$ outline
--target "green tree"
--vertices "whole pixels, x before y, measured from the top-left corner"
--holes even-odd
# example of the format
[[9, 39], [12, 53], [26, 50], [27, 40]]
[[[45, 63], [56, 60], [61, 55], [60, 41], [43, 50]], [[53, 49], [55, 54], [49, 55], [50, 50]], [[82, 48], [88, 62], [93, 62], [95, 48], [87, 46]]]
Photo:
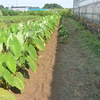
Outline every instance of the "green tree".
[[4, 7], [3, 5], [0, 5], [0, 10], [5, 8]]
[[55, 3], [53, 4], [47, 4], [49, 3], [45, 4], [43, 8], [46, 9], [62, 9], [63, 7]]

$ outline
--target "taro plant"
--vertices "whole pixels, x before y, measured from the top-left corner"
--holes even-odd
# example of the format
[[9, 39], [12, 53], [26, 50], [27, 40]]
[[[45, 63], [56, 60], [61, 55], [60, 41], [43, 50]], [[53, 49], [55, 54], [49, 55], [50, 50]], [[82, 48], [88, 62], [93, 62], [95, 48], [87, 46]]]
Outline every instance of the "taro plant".
[[37, 52], [40, 50], [44, 51], [43, 50], [45, 49], [45, 45], [44, 45], [50, 38], [52, 33], [53, 33], [57, 26], [59, 21], [60, 17], [59, 15], [51, 15], [53, 16], [48, 16], [44, 17], [39, 20], [35, 22], [29, 21], [25, 24], [19, 23], [21, 24], [15, 25], [14, 25], [10, 28], [5, 28], [0, 30], [0, 36], [3, 38], [0, 38], [0, 86], [5, 88], [9, 90], [11, 86], [12, 87], [15, 87], [22, 91], [24, 91], [24, 78], [22, 74], [19, 70], [20, 69], [24, 69], [28, 66], [27, 65], [32, 69], [32, 71], [36, 72], [36, 66], [35, 62], [37, 58]]

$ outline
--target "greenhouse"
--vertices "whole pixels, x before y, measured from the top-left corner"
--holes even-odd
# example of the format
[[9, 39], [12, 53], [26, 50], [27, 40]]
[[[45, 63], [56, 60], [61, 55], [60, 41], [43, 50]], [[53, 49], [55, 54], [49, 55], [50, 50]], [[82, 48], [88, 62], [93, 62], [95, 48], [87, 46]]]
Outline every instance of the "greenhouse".
[[92, 22], [94, 22], [98, 24], [100, 24], [100, 0], [74, 0], [74, 5], [73, 3], [74, 11], [74, 15], [80, 17], [81, 17], [88, 20]]

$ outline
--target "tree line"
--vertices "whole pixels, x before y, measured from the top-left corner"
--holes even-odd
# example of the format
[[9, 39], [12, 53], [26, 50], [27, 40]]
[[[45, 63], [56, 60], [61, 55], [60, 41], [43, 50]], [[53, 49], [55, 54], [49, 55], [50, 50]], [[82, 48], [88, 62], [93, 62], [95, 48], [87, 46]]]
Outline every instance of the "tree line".
[[[46, 4], [41, 8], [46, 9], [62, 9], [63, 7], [62, 6], [55, 3], [47, 4], [49, 3]], [[2, 5], [0, 5], [0, 10], [5, 9], [9, 9], [9, 7], [5, 7]], [[37, 9], [38, 8], [39, 10], [39, 7], [28, 7], [30, 8]]]
[[62, 9], [63, 7], [55, 3], [53, 4], [47, 4], [49, 3], [45, 4], [43, 8], [46, 9]]

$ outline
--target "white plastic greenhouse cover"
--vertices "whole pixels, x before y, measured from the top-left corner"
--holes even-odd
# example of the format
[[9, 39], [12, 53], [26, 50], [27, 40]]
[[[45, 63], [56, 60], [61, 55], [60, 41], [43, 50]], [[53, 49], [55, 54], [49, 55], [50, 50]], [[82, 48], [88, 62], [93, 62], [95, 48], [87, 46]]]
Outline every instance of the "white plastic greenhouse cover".
[[100, 24], [100, 0], [74, 0], [74, 5], [73, 3], [74, 11], [74, 15], [76, 15], [80, 17], [82, 17], [90, 21]]

